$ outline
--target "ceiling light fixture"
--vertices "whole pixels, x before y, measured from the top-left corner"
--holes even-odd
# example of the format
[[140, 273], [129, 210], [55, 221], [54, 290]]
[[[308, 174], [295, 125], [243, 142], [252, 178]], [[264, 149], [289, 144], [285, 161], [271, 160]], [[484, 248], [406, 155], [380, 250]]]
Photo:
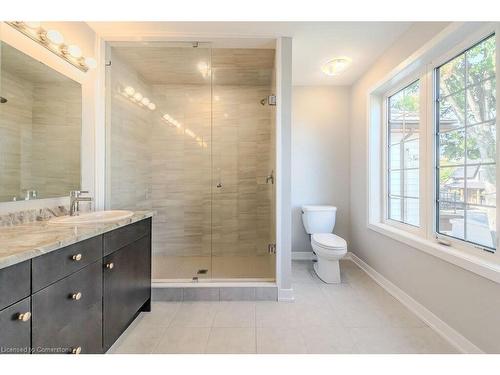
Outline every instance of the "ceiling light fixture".
[[340, 58], [335, 58], [326, 62], [326, 63], [322, 65], [321, 69], [323, 73], [329, 76], [334, 76], [344, 71], [348, 68], [352, 61], [350, 58], [346, 57], [338, 57]]

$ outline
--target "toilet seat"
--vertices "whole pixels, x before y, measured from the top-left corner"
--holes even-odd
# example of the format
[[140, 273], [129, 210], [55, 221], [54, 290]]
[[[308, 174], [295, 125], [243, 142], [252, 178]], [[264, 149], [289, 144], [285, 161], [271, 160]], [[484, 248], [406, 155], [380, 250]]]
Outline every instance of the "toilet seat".
[[347, 247], [347, 242], [342, 238], [334, 234], [330, 233], [314, 233], [311, 238], [311, 243], [319, 247], [324, 250], [328, 251], [341, 252], [345, 251]]

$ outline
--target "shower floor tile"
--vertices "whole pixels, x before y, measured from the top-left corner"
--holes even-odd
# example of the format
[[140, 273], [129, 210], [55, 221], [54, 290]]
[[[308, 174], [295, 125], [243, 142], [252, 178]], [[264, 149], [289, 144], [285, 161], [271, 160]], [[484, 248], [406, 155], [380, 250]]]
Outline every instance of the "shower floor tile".
[[[196, 277], [200, 279], [233, 279], [237, 278], [254, 279], [269, 279], [273, 280], [275, 276], [275, 256], [263, 255], [237, 256], [238, 255], [216, 256], [212, 257], [208, 256], [174, 256], [155, 254], [153, 256], [153, 279], [174, 279], [181, 280]], [[199, 274], [198, 270], [208, 270], [203, 274]]]

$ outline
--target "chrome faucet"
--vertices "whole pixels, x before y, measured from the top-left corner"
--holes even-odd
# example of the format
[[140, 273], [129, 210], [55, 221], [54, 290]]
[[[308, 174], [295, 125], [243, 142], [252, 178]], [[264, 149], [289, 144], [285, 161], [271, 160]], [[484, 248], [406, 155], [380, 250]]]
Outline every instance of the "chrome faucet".
[[83, 201], [90, 202], [92, 201], [92, 197], [82, 197], [81, 194], [87, 194], [90, 192], [86, 191], [75, 190], [70, 192], [70, 216], [74, 216], [78, 214], [79, 212], [80, 206], [79, 208], [79, 203]]

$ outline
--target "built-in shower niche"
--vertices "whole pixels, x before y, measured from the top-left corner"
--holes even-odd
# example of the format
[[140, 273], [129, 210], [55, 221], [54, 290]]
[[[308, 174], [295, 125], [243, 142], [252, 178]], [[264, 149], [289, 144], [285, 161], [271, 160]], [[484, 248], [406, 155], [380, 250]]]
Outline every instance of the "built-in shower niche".
[[275, 256], [269, 248], [275, 241], [275, 188], [274, 181], [275, 159], [275, 108], [264, 99], [275, 93], [275, 50], [266, 48], [218, 48], [216, 44], [198, 43], [196, 47], [191, 43], [128, 43], [111, 43], [107, 52], [112, 64], [107, 73], [108, 94], [107, 149], [107, 203], [109, 208], [152, 209], [157, 213], [153, 222], [153, 278], [157, 280], [179, 281], [228, 280], [275, 280]]

